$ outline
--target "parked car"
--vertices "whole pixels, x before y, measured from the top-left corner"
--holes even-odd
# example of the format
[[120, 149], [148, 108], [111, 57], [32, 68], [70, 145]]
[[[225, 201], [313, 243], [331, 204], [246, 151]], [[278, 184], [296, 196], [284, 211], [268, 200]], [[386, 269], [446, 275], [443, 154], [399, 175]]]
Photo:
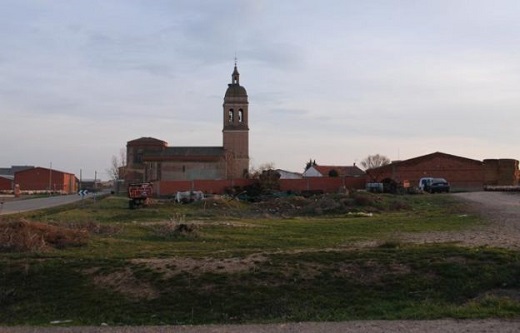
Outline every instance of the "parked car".
[[430, 193], [439, 193], [446, 192], [446, 193], [450, 192], [450, 185], [448, 181], [446, 179], [442, 178], [432, 178], [430, 181], [426, 182], [425, 186], [424, 187], [424, 191], [426, 191]]

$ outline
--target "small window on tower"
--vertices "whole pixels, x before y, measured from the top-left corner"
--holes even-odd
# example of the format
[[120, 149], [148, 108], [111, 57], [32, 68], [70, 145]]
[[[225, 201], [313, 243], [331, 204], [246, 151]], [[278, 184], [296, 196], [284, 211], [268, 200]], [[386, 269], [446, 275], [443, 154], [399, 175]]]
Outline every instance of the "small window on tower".
[[243, 111], [241, 108], [238, 113], [238, 122], [241, 123], [242, 123], [243, 119]]
[[143, 149], [138, 149], [136, 154], [135, 155], [134, 159], [134, 163], [142, 163], [143, 155]]
[[229, 111], [228, 117], [229, 115], [229, 123], [233, 123], [234, 119], [234, 111], [235, 110], [231, 109]]

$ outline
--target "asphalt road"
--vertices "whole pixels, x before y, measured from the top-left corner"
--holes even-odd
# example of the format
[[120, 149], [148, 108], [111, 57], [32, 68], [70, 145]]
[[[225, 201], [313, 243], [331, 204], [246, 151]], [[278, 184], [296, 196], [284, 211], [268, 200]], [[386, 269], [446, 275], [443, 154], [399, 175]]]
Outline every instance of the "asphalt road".
[[72, 203], [83, 200], [93, 194], [83, 197], [76, 194], [70, 195], [64, 195], [44, 197], [31, 199], [15, 200], [4, 201], [0, 197], [0, 215], [4, 215], [48, 208]]

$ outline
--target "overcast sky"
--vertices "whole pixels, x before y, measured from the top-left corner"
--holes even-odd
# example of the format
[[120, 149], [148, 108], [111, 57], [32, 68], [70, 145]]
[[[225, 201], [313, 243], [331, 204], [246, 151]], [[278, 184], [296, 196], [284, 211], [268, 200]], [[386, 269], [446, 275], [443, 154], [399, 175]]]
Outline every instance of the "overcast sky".
[[247, 89], [249, 97], [250, 154], [252, 167], [271, 162], [278, 168], [301, 172], [310, 158], [323, 165], [351, 165], [373, 154], [384, 154], [392, 160], [411, 158], [438, 151], [479, 160], [487, 158], [520, 158], [520, 1], [484, 0], [358, 0], [235, 0], [0, 0], [0, 167], [27, 165], [50, 167], [78, 175], [81, 169], [84, 178], [107, 178], [112, 156], [119, 156], [127, 141], [142, 137], [154, 137], [168, 142], [170, 146], [222, 146], [222, 102], [232, 72], [236, 53], [241, 84]]

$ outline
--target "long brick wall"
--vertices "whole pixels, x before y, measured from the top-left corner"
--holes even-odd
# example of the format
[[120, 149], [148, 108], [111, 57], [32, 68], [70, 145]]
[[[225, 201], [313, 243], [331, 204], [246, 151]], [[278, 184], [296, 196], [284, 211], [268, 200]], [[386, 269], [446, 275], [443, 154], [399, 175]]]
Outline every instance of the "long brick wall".
[[181, 181], [159, 181], [153, 183], [154, 193], [157, 196], [161, 197], [170, 196], [179, 191], [201, 191], [208, 194], [223, 194], [227, 188], [237, 187], [243, 187], [252, 184], [255, 180], [247, 179], [233, 179], [231, 180], [203, 180]]
[[[519, 161], [511, 159], [501, 159], [495, 160], [489, 159], [482, 161], [481, 161], [438, 152], [406, 160], [395, 162], [381, 167], [368, 170], [366, 177], [312, 177], [300, 179], [281, 179], [279, 183], [281, 191], [291, 191], [297, 193], [308, 191], [321, 191], [325, 193], [333, 193], [347, 189], [364, 189], [367, 182], [384, 182], [389, 180], [401, 183], [406, 183], [412, 186], [417, 186], [420, 179], [424, 177], [442, 177], [447, 179], [451, 184], [453, 190], [477, 191], [482, 190], [484, 185], [518, 185], [520, 176]], [[167, 196], [172, 195], [179, 191], [186, 191], [195, 190], [213, 194], [220, 194], [225, 193], [227, 189], [235, 187], [243, 187], [253, 184], [255, 180], [245, 179], [234, 179], [232, 180], [204, 180], [182, 181], [161, 181], [154, 184], [155, 194], [159, 196]]]
[[322, 190], [325, 193], [336, 193], [344, 189], [365, 189], [366, 180], [365, 177], [308, 177], [310, 178], [296, 179], [284, 179], [280, 180], [280, 189], [283, 191], [291, 191], [296, 192]]
[[[161, 197], [165, 197], [173, 195], [179, 191], [201, 191], [208, 194], [223, 194], [227, 189], [235, 187], [242, 187], [253, 184], [256, 180], [248, 179], [233, 179], [231, 180], [204, 180], [182, 181], [162, 181], [154, 182], [154, 195]], [[313, 178], [295, 179], [281, 179], [279, 182], [281, 191], [290, 191], [298, 193], [305, 191], [322, 191], [325, 193], [335, 193], [344, 189], [364, 189], [366, 181], [364, 177], [341, 177], [336, 178], [322, 177], [311, 177]]]

